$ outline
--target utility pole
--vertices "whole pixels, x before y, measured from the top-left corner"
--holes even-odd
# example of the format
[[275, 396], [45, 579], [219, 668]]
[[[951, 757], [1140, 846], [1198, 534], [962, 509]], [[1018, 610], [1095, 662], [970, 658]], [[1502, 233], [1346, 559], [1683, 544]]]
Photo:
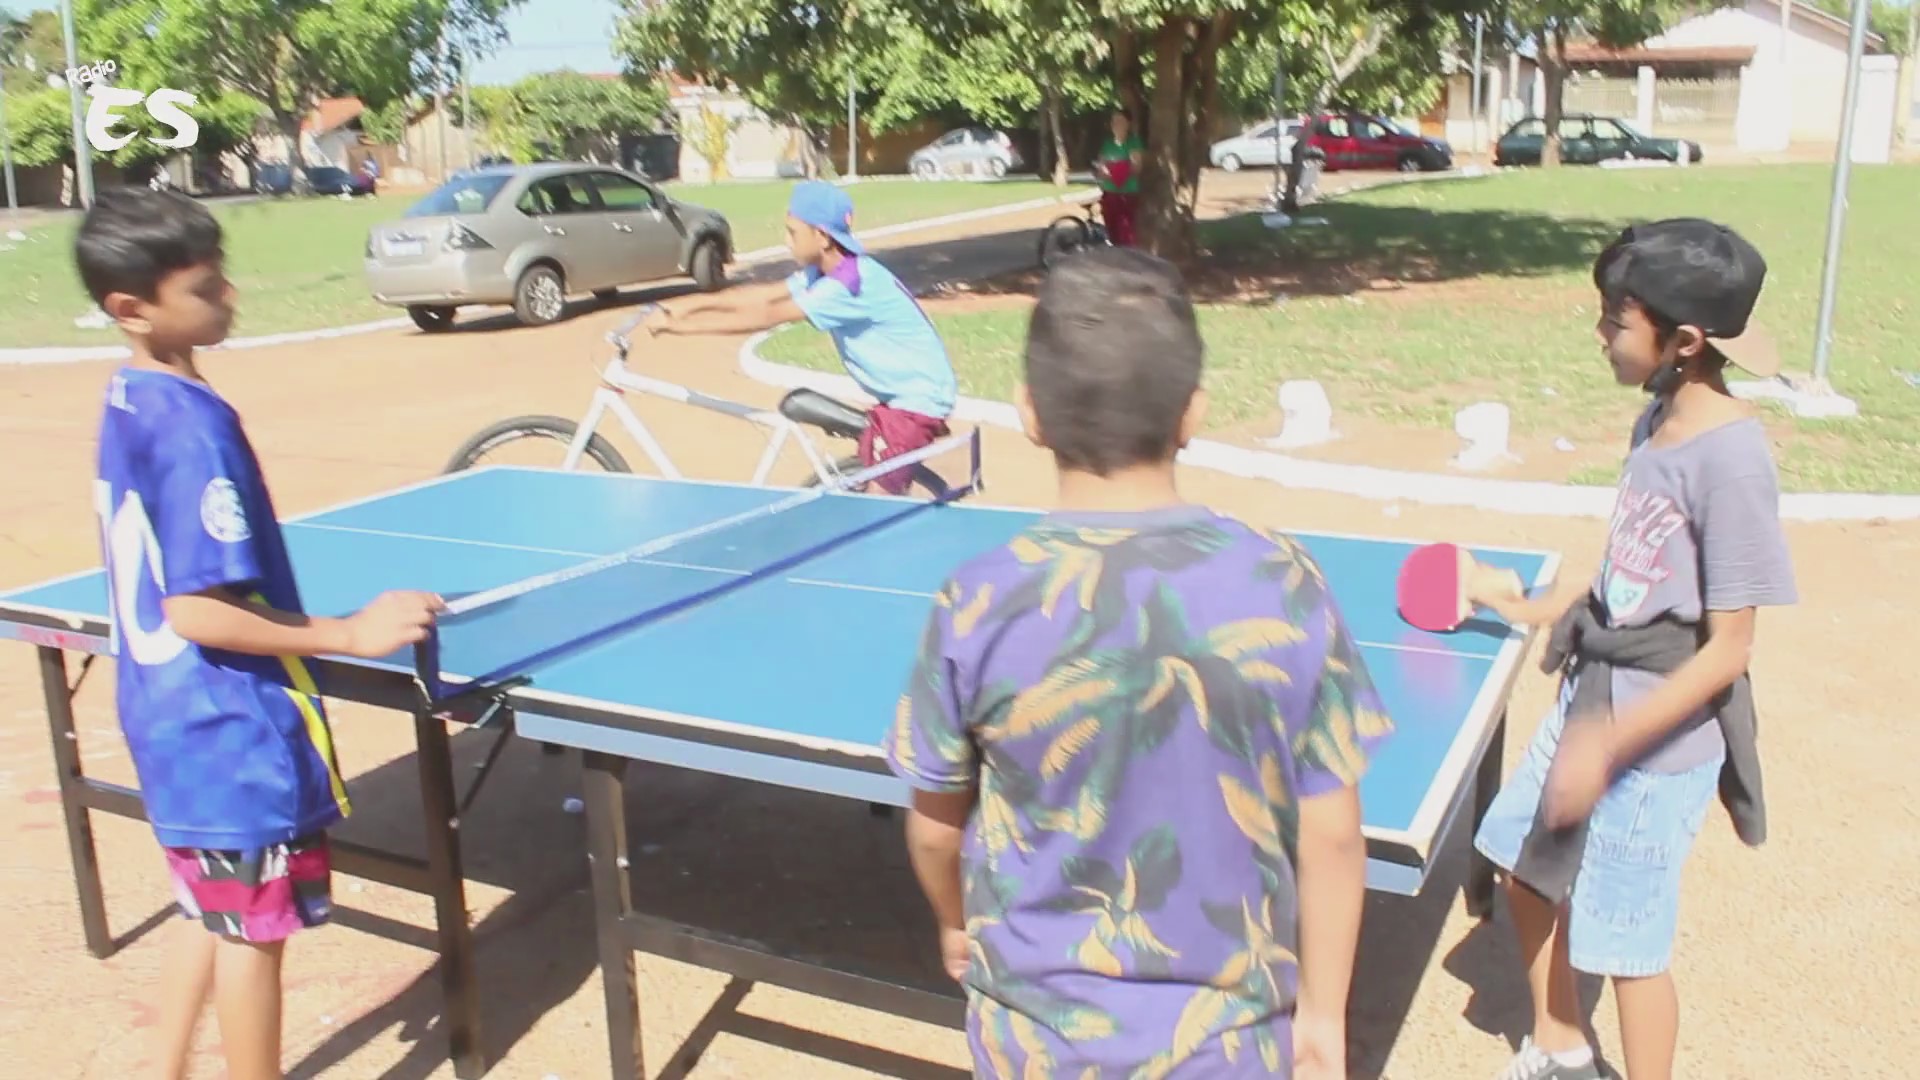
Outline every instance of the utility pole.
[[[69, 93], [71, 127], [76, 173], [76, 202], [79, 206], [90, 208], [94, 200], [94, 188], [88, 144], [86, 140], [80, 89], [70, 74], [64, 76]], [[67, 70], [71, 72], [79, 67], [75, 41], [72, 0], [61, 0], [60, 8]]]
[[1472, 69], [1472, 84], [1470, 97], [1471, 119], [1471, 142], [1474, 159], [1478, 163], [1482, 155], [1481, 127], [1483, 108], [1483, 58], [1484, 16], [1476, 14], [1474, 22], [1474, 39]]
[[854, 73], [849, 69], [846, 88], [847, 122], [848, 130], [847, 175], [850, 180], [858, 180], [857, 149], [857, 118], [856, 85]]
[[443, 20], [438, 39], [438, 53], [435, 65], [435, 106], [438, 149], [439, 179], [444, 182], [450, 174], [447, 142], [446, 101], [446, 72], [448, 49], [446, 27]]
[[[4, 78], [0, 76], [0, 164], [4, 164], [4, 177], [8, 211], [18, 210], [15, 173], [11, 154], [10, 135], [6, 119]], [[0, 67], [4, 66], [7, 57], [0, 56]]]
[[1844, 230], [1861, 62], [1868, 19], [1868, 0], [1853, 0], [1846, 81], [1832, 192], [1830, 199], [1828, 230], [1822, 277], [1822, 289], [1817, 318], [1813, 375], [1820, 387], [1828, 387], [1833, 314], [1837, 290], [1839, 262]]
[[462, 107], [462, 121], [461, 126], [465, 148], [465, 166], [470, 170], [475, 166], [474, 118], [470, 93], [469, 70], [469, 35], [463, 34], [459, 59], [460, 63], [459, 71]]

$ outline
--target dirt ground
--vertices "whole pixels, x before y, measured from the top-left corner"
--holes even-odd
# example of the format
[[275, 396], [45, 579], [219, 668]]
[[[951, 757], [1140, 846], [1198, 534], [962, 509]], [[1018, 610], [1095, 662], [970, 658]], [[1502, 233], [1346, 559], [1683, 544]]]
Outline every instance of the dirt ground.
[[[1676, 966], [1685, 1008], [1679, 1075], [1697, 1078], [1906, 1077], [1905, 1049], [1920, 1039], [1920, 846], [1906, 705], [1920, 696], [1920, 672], [1902, 661], [1919, 592], [1906, 572], [1920, 556], [1920, 524], [1790, 526], [1802, 603], [1764, 616], [1755, 664], [1773, 835], [1761, 850], [1744, 849], [1716, 811], [1689, 869]], [[429, 476], [468, 434], [506, 414], [582, 412], [604, 349], [599, 337], [627, 312], [593, 309], [539, 331], [475, 321], [441, 337], [401, 332], [208, 356], [206, 371], [246, 418], [283, 514], [299, 513]], [[32, 650], [0, 648], [0, 909], [11, 945], [0, 951], [0, 1050], [7, 1074], [52, 1080], [135, 1076], [145, 1059], [168, 895], [150, 835], [139, 823], [95, 817], [113, 927], [127, 946], [109, 961], [92, 960], [82, 945]], [[931, 928], [905, 862], [897, 827], [855, 804], [650, 768], [629, 785], [637, 901], [790, 947], [925, 973], [932, 961]], [[579, 821], [561, 808], [572, 787], [567, 762], [515, 747], [463, 824], [491, 1075], [506, 1080], [605, 1076], [606, 1049]], [[1477, 1080], [1496, 1071], [1527, 1023], [1526, 995], [1504, 910], [1488, 925], [1469, 920], [1458, 898], [1467, 848], [1457, 835], [1424, 897], [1370, 897], [1351, 1010], [1355, 1076]], [[286, 1058], [292, 1077], [451, 1078], [431, 961], [432, 906], [426, 898], [341, 876], [336, 925], [298, 940], [290, 955]], [[772, 988], [732, 989], [714, 972], [642, 956], [643, 1027], [650, 1074], [702, 1078], [962, 1077], [966, 1058], [961, 1034]], [[110, 363], [0, 369], [0, 587], [15, 587], [97, 562], [88, 493], [99, 399]], [[1597, 559], [1597, 524], [1365, 501], [1186, 471], [1188, 495], [1267, 525], [1552, 548], [1584, 575]], [[336, 704], [338, 734], [357, 809], [345, 835], [418, 850], [418, 813], [408, 725], [397, 715]], [[745, 478], [761, 444], [752, 430], [663, 402], [634, 402], [681, 466], [696, 477]], [[772, 403], [777, 393], [736, 373], [737, 341], [679, 341], [636, 357], [645, 370], [743, 400]], [[991, 501], [1045, 507], [1052, 496], [1050, 463], [1016, 434], [986, 433]], [[101, 778], [130, 780], [105, 670], [91, 677], [77, 704], [86, 767]], [[1538, 720], [1550, 686], [1531, 666], [1514, 694], [1509, 763]], [[1594, 1022], [1607, 1057], [1620, 1058], [1613, 1007], [1599, 992]], [[1028, 251], [1045, 213], [994, 226]], [[197, 1076], [221, 1076], [212, 1023], [203, 1027]], [[480, 761], [489, 736], [467, 732], [455, 740], [462, 766]], [[936, 236], [901, 236], [903, 262]]]

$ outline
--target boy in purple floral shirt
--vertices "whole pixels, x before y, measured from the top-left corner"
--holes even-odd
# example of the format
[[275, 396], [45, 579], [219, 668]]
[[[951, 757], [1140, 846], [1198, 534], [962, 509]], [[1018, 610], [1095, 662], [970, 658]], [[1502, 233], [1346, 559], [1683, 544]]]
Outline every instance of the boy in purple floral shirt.
[[937, 917], [946, 969], [967, 988], [968, 1034], [978, 1075], [1001, 1077], [1345, 1077], [1345, 1004], [1363, 903], [1365, 854], [1356, 784], [1389, 722], [1317, 565], [1298, 545], [1180, 500], [1173, 458], [1202, 419], [1201, 342], [1183, 281], [1169, 264], [1128, 248], [1083, 254], [1057, 268], [1042, 287], [1029, 332], [1022, 421], [1059, 465], [1060, 507], [1007, 545], [961, 566], [940, 594], [886, 748], [892, 768], [916, 789], [906, 832], [913, 865]]

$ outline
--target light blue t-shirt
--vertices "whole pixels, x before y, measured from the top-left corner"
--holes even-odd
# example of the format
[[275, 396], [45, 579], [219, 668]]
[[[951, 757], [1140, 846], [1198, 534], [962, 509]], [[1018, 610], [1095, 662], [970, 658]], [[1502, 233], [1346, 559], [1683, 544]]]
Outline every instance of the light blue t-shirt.
[[787, 282], [790, 293], [813, 327], [829, 333], [852, 379], [877, 400], [895, 408], [941, 419], [950, 416], [957, 393], [956, 379], [946, 349], [933, 324], [907, 287], [878, 261], [862, 256], [844, 258], [830, 275], [810, 266], [791, 275]]

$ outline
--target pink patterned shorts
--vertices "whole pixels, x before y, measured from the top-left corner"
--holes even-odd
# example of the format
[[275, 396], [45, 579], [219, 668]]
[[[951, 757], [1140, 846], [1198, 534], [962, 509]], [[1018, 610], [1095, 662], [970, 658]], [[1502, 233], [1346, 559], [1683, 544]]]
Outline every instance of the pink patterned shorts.
[[325, 833], [247, 851], [164, 848], [177, 902], [185, 918], [200, 920], [211, 932], [251, 942], [281, 941], [299, 930], [326, 923], [331, 911], [330, 854]]

